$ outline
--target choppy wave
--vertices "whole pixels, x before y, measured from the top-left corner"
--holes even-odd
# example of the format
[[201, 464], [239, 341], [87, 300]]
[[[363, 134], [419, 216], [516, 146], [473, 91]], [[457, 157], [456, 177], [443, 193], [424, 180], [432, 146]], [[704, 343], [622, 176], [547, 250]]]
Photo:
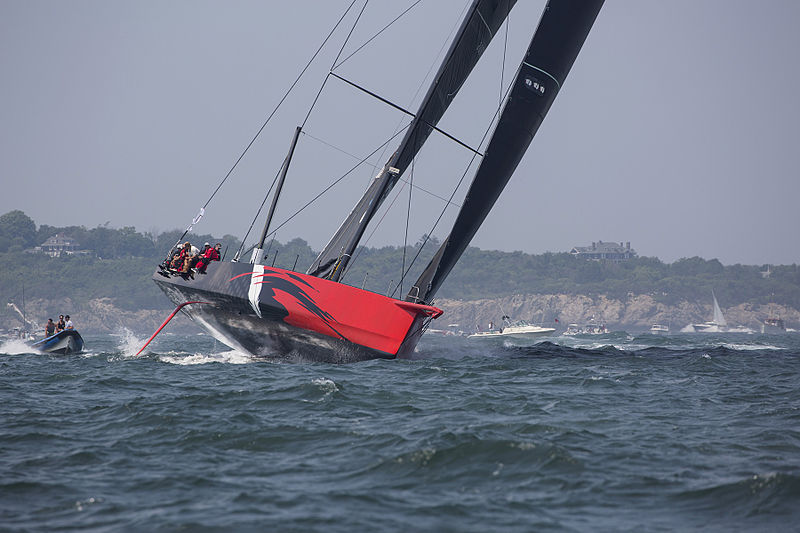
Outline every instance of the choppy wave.
[[4, 426], [0, 436], [0, 530], [259, 530], [346, 531], [360, 530], [489, 531], [783, 531], [800, 522], [796, 503], [800, 497], [800, 339], [792, 337], [723, 337], [616, 335], [604, 338], [478, 344], [461, 338], [423, 338], [414, 360], [374, 361], [346, 365], [272, 363], [231, 351], [207, 336], [171, 335], [157, 338], [140, 356], [135, 355], [146, 340], [124, 331], [116, 335], [85, 338], [92, 352], [78, 356], [34, 356], [17, 345], [0, 356], [0, 399]]

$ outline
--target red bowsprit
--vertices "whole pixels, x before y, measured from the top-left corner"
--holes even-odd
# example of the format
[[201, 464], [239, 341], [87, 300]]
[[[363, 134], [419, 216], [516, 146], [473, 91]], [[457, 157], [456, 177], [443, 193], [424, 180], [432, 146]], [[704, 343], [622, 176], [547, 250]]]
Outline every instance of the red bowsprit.
[[185, 302], [177, 306], [176, 308], [167, 318], [162, 324], [151, 336], [142, 347], [134, 356], [138, 356], [171, 320], [182, 308], [188, 305], [193, 304], [207, 304], [210, 302], [196, 301], [188, 301], [190, 302]]

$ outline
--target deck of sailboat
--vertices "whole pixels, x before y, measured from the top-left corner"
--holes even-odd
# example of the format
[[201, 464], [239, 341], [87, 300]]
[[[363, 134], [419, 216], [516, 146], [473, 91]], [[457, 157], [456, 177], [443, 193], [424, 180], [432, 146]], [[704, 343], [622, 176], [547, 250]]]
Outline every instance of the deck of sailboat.
[[407, 355], [414, 348], [409, 342], [422, 334], [423, 319], [441, 314], [437, 308], [394, 299], [372, 292], [287, 270], [246, 263], [223, 262], [210, 265], [205, 276], [195, 272], [193, 276], [157, 271], [152, 278], [176, 305], [196, 302], [182, 308], [183, 312], [226, 345], [254, 356], [268, 358], [301, 358], [309, 360], [331, 362], [346, 362]]
[[[401, 143], [381, 168], [360, 199], [305, 274], [263, 266], [264, 246], [273, 216], [302, 127], [298, 125], [288, 153], [276, 178], [276, 186], [264, 226], [249, 263], [230, 262], [209, 266], [207, 275], [191, 277], [156, 271], [153, 280], [182, 311], [228, 345], [262, 357], [297, 355], [303, 358], [333, 362], [403, 356], [413, 350], [427, 321], [442, 312], [429, 304], [466, 249], [511, 178], [557, 96], [603, 4], [603, 0], [563, 0], [548, 2], [523, 59], [508, 89], [493, 129], [482, 154], [437, 127], [438, 123], [506, 19], [516, 1], [472, 0], [443, 60], [415, 115], [331, 71], [327, 74], [345, 82], [412, 116]], [[482, 156], [450, 232], [404, 299], [395, 299], [340, 283], [348, 269], [366, 229], [405, 171], [411, 168], [426, 140], [435, 130]], [[406, 269], [405, 257], [399, 274], [402, 281], [409, 274], [413, 260]], [[205, 206], [184, 234], [188, 233], [204, 212]], [[410, 219], [410, 194], [406, 220]]]

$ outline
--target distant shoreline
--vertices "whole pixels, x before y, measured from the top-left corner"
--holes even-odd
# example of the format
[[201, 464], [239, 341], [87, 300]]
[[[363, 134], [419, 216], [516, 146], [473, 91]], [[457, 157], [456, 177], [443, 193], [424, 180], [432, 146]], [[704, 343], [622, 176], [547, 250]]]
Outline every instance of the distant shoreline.
[[[456, 323], [465, 331], [474, 331], [477, 326], [485, 329], [490, 322], [500, 323], [503, 315], [508, 315], [513, 320], [523, 320], [563, 329], [570, 323], [586, 323], [591, 321], [605, 325], [611, 329], [637, 331], [646, 330], [653, 324], [667, 324], [672, 332], [677, 332], [686, 325], [710, 320], [712, 313], [711, 303], [682, 302], [674, 306], [658, 303], [650, 295], [632, 295], [625, 301], [602, 296], [555, 294], [520, 294], [499, 298], [470, 300], [438, 299], [435, 303], [445, 313], [430, 326], [439, 330]], [[169, 315], [171, 308], [127, 310], [115, 306], [110, 298], [98, 298], [81, 305], [68, 300], [50, 300], [36, 299], [27, 303], [27, 317], [43, 326], [48, 318], [57, 318], [59, 314], [70, 314], [78, 329], [84, 333], [123, 333], [127, 330], [137, 335], [151, 334]], [[743, 325], [760, 332], [761, 321], [772, 312], [783, 318], [788, 327], [800, 329], [800, 310], [785, 306], [745, 303], [722, 310], [730, 326]], [[167, 327], [167, 331], [193, 333], [203, 330], [183, 315], [179, 313]], [[1, 326], [7, 330], [22, 325], [19, 319], [6, 314], [6, 323]]]

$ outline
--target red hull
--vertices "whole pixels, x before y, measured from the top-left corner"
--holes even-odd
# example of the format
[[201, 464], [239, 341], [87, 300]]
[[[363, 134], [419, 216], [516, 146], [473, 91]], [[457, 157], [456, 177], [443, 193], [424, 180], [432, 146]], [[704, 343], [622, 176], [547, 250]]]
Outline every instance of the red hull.
[[438, 317], [443, 311], [435, 307], [402, 301], [346, 285], [282, 269], [239, 263], [217, 263], [209, 266], [207, 276], [196, 275], [194, 279], [173, 275], [169, 277], [157, 272], [153, 278], [177, 306], [196, 299], [207, 303], [188, 305], [183, 311], [227, 344], [260, 356], [284, 357], [292, 353], [314, 360], [337, 361], [395, 357], [413, 351], [426, 319]]

